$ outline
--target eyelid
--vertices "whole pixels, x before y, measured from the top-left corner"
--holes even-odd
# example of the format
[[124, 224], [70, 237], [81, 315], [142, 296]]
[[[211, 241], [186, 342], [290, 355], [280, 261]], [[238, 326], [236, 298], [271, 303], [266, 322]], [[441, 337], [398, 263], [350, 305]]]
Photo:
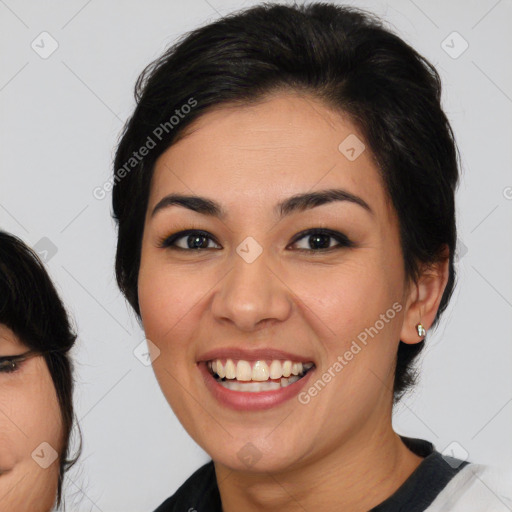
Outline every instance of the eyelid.
[[25, 361], [31, 357], [38, 355], [40, 355], [38, 352], [31, 349], [23, 353], [7, 356], [0, 356], [0, 363], [8, 361], [21, 362]]
[[32, 352], [34, 351], [30, 350], [23, 353], [6, 356], [0, 356], [0, 361], [11, 360], [24, 360], [28, 358]]

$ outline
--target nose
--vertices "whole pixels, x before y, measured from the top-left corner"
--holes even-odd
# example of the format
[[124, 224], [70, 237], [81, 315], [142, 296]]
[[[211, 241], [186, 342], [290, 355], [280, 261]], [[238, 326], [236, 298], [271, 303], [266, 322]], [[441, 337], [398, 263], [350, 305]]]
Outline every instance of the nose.
[[220, 288], [214, 296], [211, 304], [212, 312], [217, 321], [230, 323], [243, 331], [253, 331], [286, 320], [290, 315], [292, 308], [291, 294], [289, 288], [279, 277], [278, 273], [271, 268], [264, 252], [254, 261], [249, 263], [235, 253], [233, 257], [233, 268], [220, 283]]

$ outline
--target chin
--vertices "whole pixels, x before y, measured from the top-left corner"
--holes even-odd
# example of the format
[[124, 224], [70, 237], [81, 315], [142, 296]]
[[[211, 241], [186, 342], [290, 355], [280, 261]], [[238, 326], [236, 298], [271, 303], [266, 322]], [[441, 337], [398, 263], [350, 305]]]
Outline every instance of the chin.
[[286, 470], [298, 463], [301, 457], [297, 453], [296, 449], [291, 448], [283, 451], [281, 446], [280, 455], [274, 452], [278, 449], [269, 447], [269, 451], [265, 452], [259, 449], [255, 443], [248, 441], [241, 445], [239, 449], [231, 453], [212, 451], [208, 452], [215, 463], [219, 463], [234, 471], [258, 473], [278, 473]]

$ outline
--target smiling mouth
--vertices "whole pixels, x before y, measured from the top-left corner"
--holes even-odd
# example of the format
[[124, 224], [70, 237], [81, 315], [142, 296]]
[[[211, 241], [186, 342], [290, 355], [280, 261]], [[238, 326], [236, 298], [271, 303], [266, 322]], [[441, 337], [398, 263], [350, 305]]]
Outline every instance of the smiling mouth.
[[276, 390], [286, 387], [296, 382], [302, 378], [316, 366], [311, 362], [293, 362], [289, 360], [261, 360], [253, 361], [226, 359], [227, 360], [217, 359], [205, 362], [210, 373], [222, 387], [235, 391], [254, 392], [252, 393]]

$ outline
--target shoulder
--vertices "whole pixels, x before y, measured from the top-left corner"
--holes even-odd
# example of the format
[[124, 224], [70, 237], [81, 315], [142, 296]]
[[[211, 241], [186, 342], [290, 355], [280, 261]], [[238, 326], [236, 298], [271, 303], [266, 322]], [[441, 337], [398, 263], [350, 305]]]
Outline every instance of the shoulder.
[[512, 468], [505, 469], [481, 464], [469, 463], [458, 472], [428, 508], [426, 512], [440, 512], [448, 510], [455, 512], [509, 512], [512, 508]]
[[160, 505], [154, 512], [192, 512], [196, 510], [207, 512], [221, 512], [221, 504], [216, 479], [214, 466], [212, 459], [195, 471], [178, 489], [174, 494]]

